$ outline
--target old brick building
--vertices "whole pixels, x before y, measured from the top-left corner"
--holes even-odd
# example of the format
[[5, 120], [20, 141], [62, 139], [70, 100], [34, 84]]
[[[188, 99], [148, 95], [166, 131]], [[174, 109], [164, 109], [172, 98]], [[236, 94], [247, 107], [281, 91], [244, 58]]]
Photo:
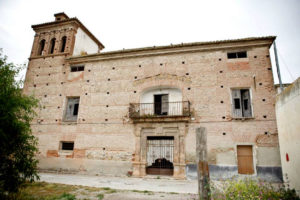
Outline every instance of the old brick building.
[[274, 86], [269, 51], [275, 37], [264, 37], [208, 42], [202, 42], [105, 52], [100, 52], [104, 47], [77, 18], [69, 18], [65, 13], [59, 13], [55, 15], [55, 21], [31, 26], [36, 33], [29, 62], [24, 89], [25, 94], [34, 94], [40, 101], [38, 116], [32, 123], [33, 134], [39, 138], [39, 156], [41, 169], [79, 172], [91, 174], [99, 174], [144, 176], [148, 174], [168, 174], [178, 178], [195, 178], [195, 129], [201, 126], [206, 127], [208, 132], [208, 151], [210, 174], [212, 178], [226, 178], [241, 174], [248, 174], [275, 181], [281, 180], [281, 169], [274, 104], [276, 92]]

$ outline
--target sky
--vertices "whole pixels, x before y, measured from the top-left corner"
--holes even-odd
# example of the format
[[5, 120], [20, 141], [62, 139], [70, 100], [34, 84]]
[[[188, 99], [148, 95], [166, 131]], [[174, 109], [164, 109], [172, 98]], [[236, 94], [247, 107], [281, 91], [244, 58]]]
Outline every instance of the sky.
[[[31, 51], [34, 35], [31, 25], [54, 21], [54, 13], [64, 12], [70, 17], [77, 17], [101, 42], [105, 47], [104, 51], [164, 45], [191, 42], [197, 42], [265, 36], [277, 36], [276, 43], [278, 51], [281, 74], [283, 83], [290, 83], [297, 79], [300, 75], [300, 0], [199, 0], [150, 0], [84, 0], [0, 0], [0, 46], [3, 50], [3, 54], [7, 55], [9, 61], [18, 64], [27, 63]], [[270, 49], [275, 82], [278, 83], [274, 60], [273, 45]], [[24, 77], [25, 70], [20, 77]]]

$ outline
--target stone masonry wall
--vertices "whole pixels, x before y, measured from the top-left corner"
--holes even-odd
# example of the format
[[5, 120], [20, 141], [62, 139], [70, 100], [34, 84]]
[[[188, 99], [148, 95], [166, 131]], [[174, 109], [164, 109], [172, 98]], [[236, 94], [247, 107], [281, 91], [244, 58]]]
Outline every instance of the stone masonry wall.
[[[227, 50], [172, 54], [164, 55], [114, 59], [82, 63], [85, 67], [84, 72], [78, 72], [70, 74], [70, 64], [66, 61], [64, 56], [32, 59], [29, 64], [25, 86], [25, 93], [34, 95], [40, 99], [40, 106], [37, 117], [32, 124], [33, 132], [39, 139], [41, 168], [81, 171], [94, 174], [98, 173], [120, 175], [130, 174], [133, 169], [131, 163], [135, 156], [136, 138], [134, 134], [134, 125], [128, 114], [129, 103], [139, 103], [143, 90], [156, 86], [173, 86], [178, 88], [182, 91], [183, 101], [190, 101], [194, 120], [190, 120], [185, 138], [185, 154], [188, 178], [194, 176], [193, 166], [195, 162], [195, 129], [200, 126], [207, 127], [208, 133], [209, 163], [219, 176], [217, 166], [228, 166], [232, 175], [237, 174], [237, 165], [236, 148], [237, 144], [250, 144], [254, 146], [255, 174], [271, 176], [273, 172], [266, 171], [266, 167], [280, 168], [280, 161], [274, 105], [276, 92], [274, 88], [268, 47], [260, 47], [242, 48], [247, 51], [248, 58], [227, 60]], [[236, 120], [231, 118], [231, 88], [245, 88], [251, 88], [252, 103], [254, 118], [245, 120]], [[77, 123], [64, 122], [63, 118], [66, 105], [66, 97], [79, 96], [80, 100], [79, 113]], [[74, 152], [66, 155], [59, 150], [59, 141], [74, 141]]]

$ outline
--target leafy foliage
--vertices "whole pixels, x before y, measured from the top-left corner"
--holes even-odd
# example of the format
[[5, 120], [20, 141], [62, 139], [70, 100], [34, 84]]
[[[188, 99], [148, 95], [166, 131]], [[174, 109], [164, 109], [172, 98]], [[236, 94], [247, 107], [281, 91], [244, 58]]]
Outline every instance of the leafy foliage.
[[249, 179], [245, 179], [241, 180], [232, 180], [224, 182], [222, 186], [217, 189], [217, 187], [213, 187], [213, 191], [211, 195], [212, 199], [235, 200], [292, 200], [300, 200], [295, 191], [288, 188], [284, 188], [282, 187], [278, 188], [274, 188], [271, 184], [260, 181]]
[[38, 141], [36, 139], [31, 133], [30, 123], [35, 115], [34, 108], [38, 105], [38, 101], [32, 96], [27, 96], [23, 94], [21, 89], [22, 81], [16, 81], [15, 78], [22, 69], [11, 63], [7, 63], [7, 57], [2, 55], [2, 51], [0, 48], [0, 198], [9, 193], [17, 192], [21, 184], [26, 180], [33, 181], [38, 177], [36, 167], [37, 169], [37, 162], [35, 155], [38, 150], [36, 146]]

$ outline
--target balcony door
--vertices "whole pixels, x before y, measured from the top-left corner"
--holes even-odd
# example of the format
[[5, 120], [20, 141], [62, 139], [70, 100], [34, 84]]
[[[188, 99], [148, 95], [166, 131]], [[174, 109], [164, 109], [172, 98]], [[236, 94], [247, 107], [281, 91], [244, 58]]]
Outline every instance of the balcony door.
[[155, 115], [168, 115], [169, 105], [169, 95], [167, 94], [161, 94], [157, 95], [154, 95], [154, 107]]

